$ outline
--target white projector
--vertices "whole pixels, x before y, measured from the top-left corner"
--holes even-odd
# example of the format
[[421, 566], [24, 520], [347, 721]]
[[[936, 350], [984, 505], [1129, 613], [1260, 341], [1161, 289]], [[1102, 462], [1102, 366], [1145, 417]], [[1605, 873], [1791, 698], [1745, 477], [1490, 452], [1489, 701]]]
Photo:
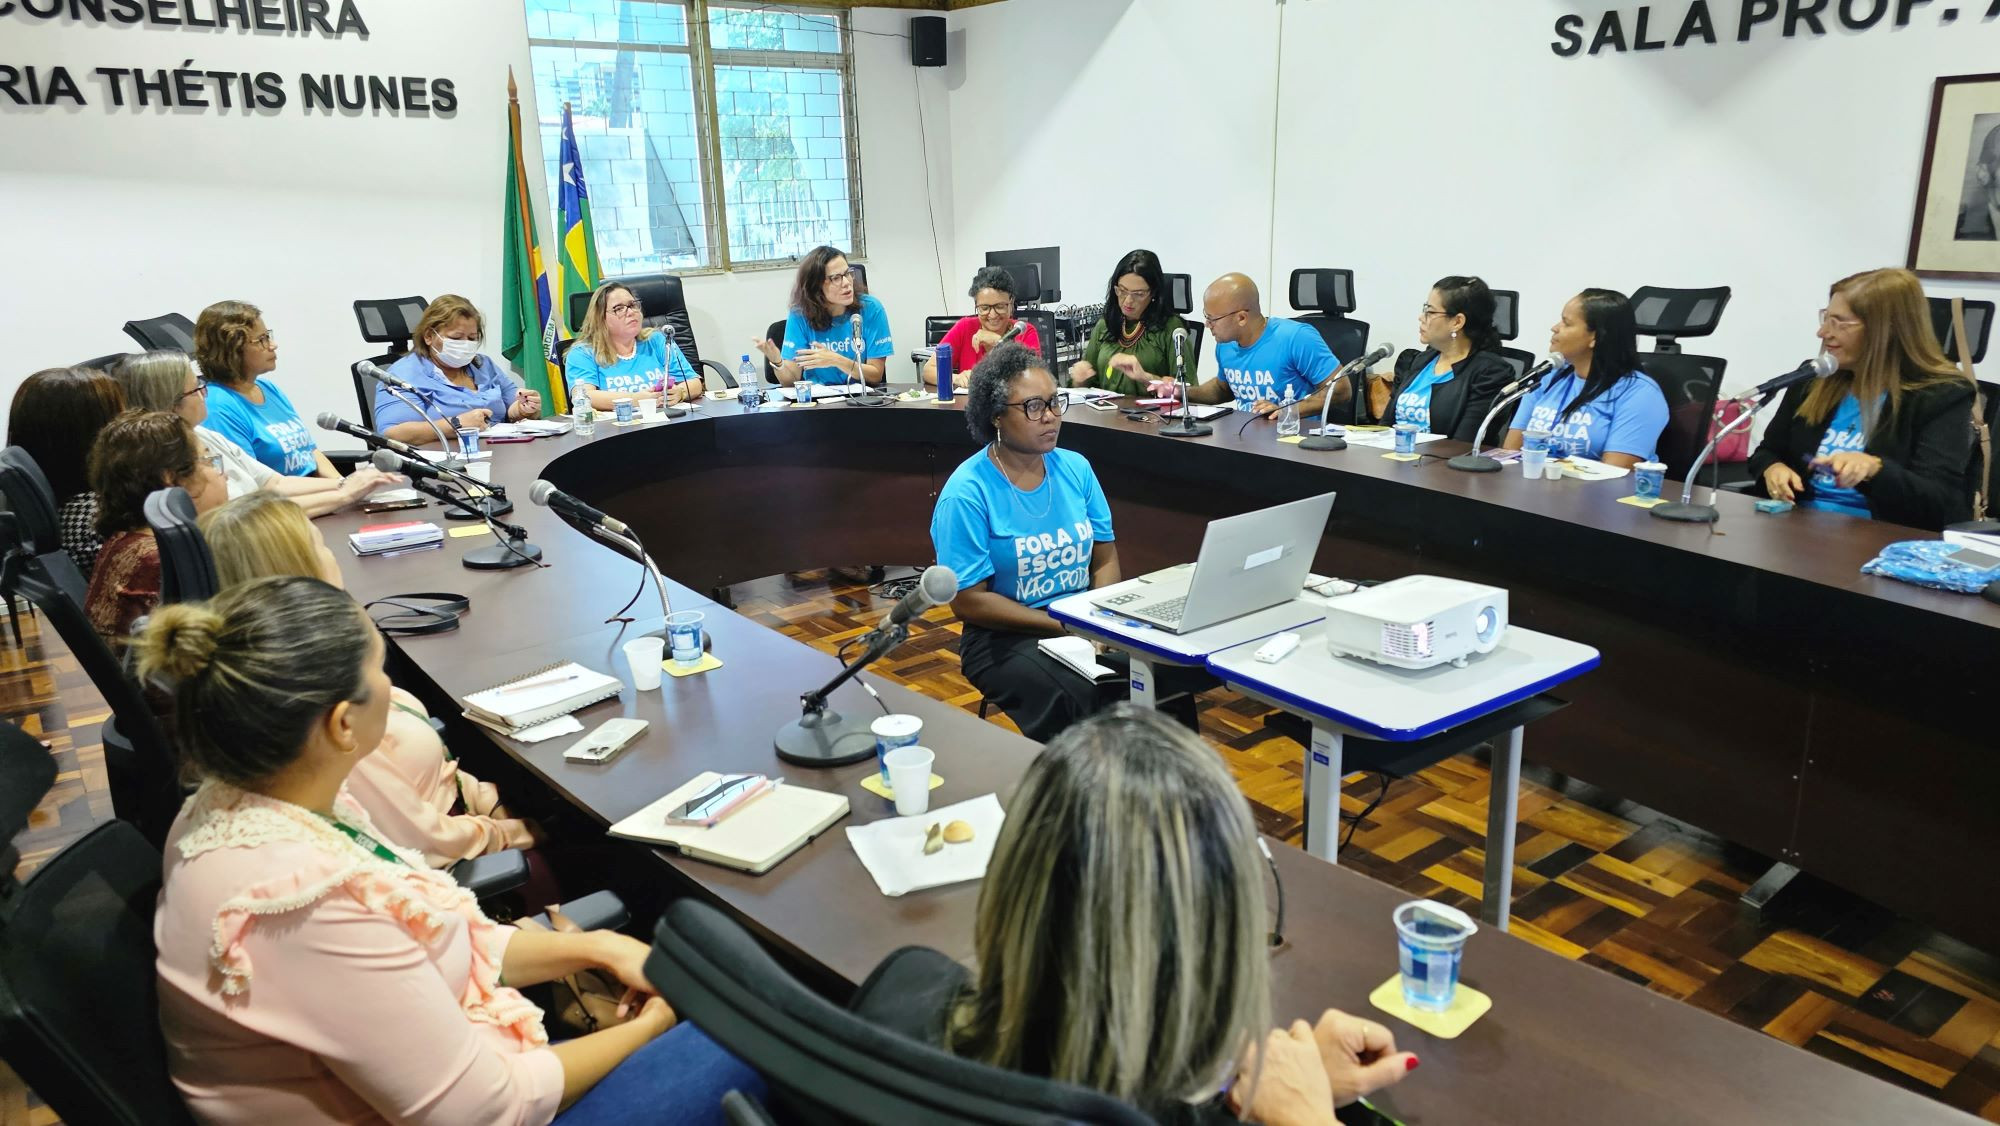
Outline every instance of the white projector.
[[1360, 589], [1327, 602], [1324, 627], [1330, 651], [1336, 656], [1350, 656], [1417, 671], [1448, 662], [1463, 668], [1471, 655], [1489, 652], [1497, 646], [1507, 625], [1507, 593], [1504, 589], [1435, 576], [1415, 575]]

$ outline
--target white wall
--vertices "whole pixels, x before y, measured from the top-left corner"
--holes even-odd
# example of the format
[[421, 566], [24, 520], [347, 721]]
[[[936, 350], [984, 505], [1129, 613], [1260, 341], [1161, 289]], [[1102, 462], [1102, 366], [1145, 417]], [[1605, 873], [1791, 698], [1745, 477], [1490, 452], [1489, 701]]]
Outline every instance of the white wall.
[[[1788, 370], [1815, 348], [1813, 319], [1831, 281], [1858, 269], [1903, 264], [1933, 77], [1991, 70], [2000, 25], [1974, 25], [1971, 7], [1949, 28], [1925, 9], [1909, 28], [1780, 40], [1769, 24], [1745, 44], [1733, 43], [1736, 4], [1715, 2], [1721, 45], [1561, 60], [1548, 49], [1556, 17], [1605, 5], [1493, 3], [1489, 0], [1229, 0], [1130, 0], [1081, 6], [1060, 0], [1015, 0], [954, 14], [969, 75], [951, 95], [958, 274], [968, 274], [988, 249], [1058, 243], [1064, 248], [1065, 297], [1088, 301], [1119, 252], [1143, 244], [1200, 284], [1227, 269], [1243, 269], [1263, 285], [1268, 310], [1286, 312], [1284, 281], [1296, 266], [1354, 268], [1360, 317], [1374, 325], [1374, 340], [1413, 344], [1415, 312], [1437, 276], [1472, 271], [1523, 295], [1521, 347], [1539, 351], [1563, 301], [1584, 286], [1734, 286], [1721, 331], [1686, 348], [1727, 357], [1732, 388]], [[1929, 281], [1929, 292], [1993, 298], [2000, 285]], [[1654, 3], [1655, 17], [1677, 20], [1686, 5]], [[998, 141], [1001, 120], [1022, 123]]]
[[[355, 406], [348, 365], [372, 350], [360, 340], [349, 304], [356, 298], [461, 292], [489, 313], [489, 350], [498, 350], [508, 65], [521, 83], [527, 166], [542, 167], [524, 20], [517, 0], [374, 0], [361, 6], [372, 35], [338, 40], [144, 27], [94, 27], [0, 15], [6, 63], [69, 67], [92, 104], [28, 110], [0, 98], [0, 215], [8, 216], [4, 248], [16, 271], [0, 308], [0, 336], [13, 345], [0, 375], [0, 411], [28, 372], [135, 347], [119, 328], [126, 320], [176, 311], [192, 316], [211, 301], [237, 297], [261, 305], [280, 345], [279, 379], [307, 419], [326, 409], [352, 418]], [[897, 338], [921, 342], [921, 321], [937, 298], [931, 238], [910, 216], [925, 214], [914, 78], [901, 14], [859, 11], [856, 37], [857, 93], [870, 279], [892, 312]], [[176, 67], [192, 55], [198, 68], [272, 70], [285, 76], [291, 104], [274, 114], [110, 107], [89, 73], [96, 66]], [[696, 336], [708, 354], [730, 363], [783, 312], [792, 274], [785, 269], [693, 278], [686, 285]], [[299, 72], [451, 77], [461, 103], [451, 117], [304, 114], [295, 91]], [[931, 150], [950, 151], [943, 83], [926, 74]], [[545, 254], [554, 257], [553, 218], [541, 176], [530, 173]], [[937, 168], [937, 216], [948, 245], [951, 222], [950, 170]]]

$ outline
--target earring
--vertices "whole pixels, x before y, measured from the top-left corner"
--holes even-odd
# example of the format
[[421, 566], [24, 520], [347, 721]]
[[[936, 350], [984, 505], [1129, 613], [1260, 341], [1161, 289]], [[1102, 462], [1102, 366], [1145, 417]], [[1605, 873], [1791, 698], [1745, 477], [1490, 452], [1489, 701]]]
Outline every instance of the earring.
[[1458, 338], [1458, 334], [1455, 330], [1450, 334], [1450, 338], [1454, 340]]

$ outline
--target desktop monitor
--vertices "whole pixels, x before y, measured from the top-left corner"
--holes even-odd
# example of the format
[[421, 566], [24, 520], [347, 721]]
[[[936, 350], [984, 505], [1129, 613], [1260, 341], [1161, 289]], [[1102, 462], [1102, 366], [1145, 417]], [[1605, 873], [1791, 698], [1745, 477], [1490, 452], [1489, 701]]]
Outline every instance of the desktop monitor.
[[[1060, 247], [1043, 247], [1037, 248], [986, 252], [985, 265], [1006, 267], [1014, 275], [1020, 292], [1019, 299], [1024, 302], [1055, 302], [1060, 300]], [[1032, 293], [1027, 289], [1028, 271], [1022, 267], [1033, 267], [1034, 276], [1039, 280], [1039, 295]]]

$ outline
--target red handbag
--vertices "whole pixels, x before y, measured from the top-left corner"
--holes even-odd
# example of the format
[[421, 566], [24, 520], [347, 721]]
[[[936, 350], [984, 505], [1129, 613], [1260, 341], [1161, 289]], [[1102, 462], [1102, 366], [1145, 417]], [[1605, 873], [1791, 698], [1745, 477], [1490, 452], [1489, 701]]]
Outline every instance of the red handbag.
[[[1748, 462], [1751, 452], [1750, 427], [1746, 426], [1731, 432], [1717, 447], [1712, 460], [1721, 463], [1733, 463]], [[1711, 441], [1720, 429], [1736, 421], [1747, 408], [1742, 404], [1733, 400], [1726, 400], [1718, 405], [1708, 435]]]

